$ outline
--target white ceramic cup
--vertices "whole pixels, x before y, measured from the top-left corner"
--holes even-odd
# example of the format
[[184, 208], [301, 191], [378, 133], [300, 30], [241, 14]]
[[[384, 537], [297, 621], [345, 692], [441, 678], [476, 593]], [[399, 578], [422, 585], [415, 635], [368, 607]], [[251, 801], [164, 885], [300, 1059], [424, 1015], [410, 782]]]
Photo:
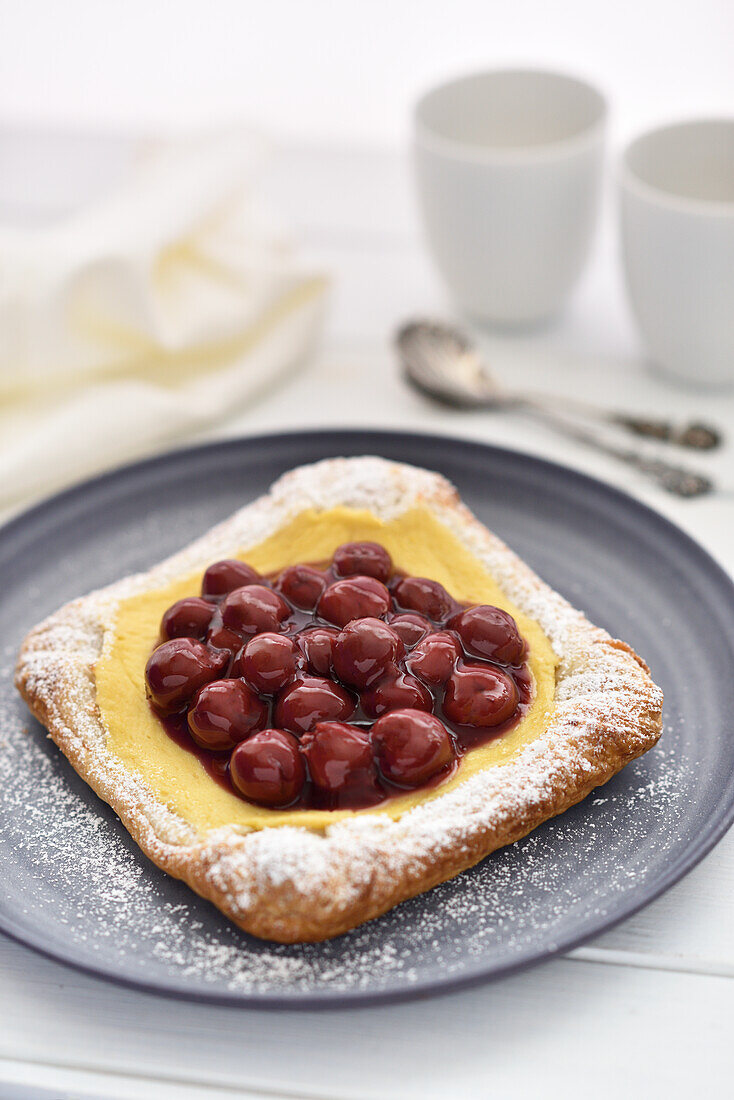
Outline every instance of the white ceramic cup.
[[679, 377], [706, 386], [734, 384], [734, 119], [683, 122], [652, 131], [636, 139], [623, 154], [620, 175], [622, 251], [629, 300], [641, 333], [653, 362]]
[[598, 207], [607, 105], [598, 90], [567, 75], [533, 70], [499, 70], [466, 76], [430, 90], [416, 104], [414, 119], [414, 155], [419, 199], [430, 249], [457, 306], [479, 321], [506, 326], [524, 326], [542, 323], [558, 313], [576, 281], [589, 252]]

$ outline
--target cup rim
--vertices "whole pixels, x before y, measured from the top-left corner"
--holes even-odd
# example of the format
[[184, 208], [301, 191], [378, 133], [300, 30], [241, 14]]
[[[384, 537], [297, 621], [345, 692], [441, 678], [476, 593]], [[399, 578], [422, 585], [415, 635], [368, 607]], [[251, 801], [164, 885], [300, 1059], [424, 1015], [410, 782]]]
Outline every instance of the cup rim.
[[[607, 98], [594, 84], [569, 72], [536, 66], [519, 65], [468, 71], [446, 79], [424, 90], [415, 102], [413, 110], [414, 142], [437, 153], [468, 161], [482, 163], [505, 163], [510, 164], [544, 160], [574, 152], [596, 143], [603, 137], [608, 120], [609, 108]], [[548, 77], [576, 85], [596, 100], [596, 116], [593, 122], [569, 136], [531, 144], [514, 146], [483, 144], [448, 137], [438, 133], [422, 119], [422, 113], [430, 97], [458, 85], [475, 79], [490, 76], [515, 76]]]
[[644, 180], [630, 164], [630, 158], [634, 151], [649, 139], [665, 133], [690, 127], [704, 126], [714, 124], [725, 124], [734, 130], [734, 116], [716, 115], [689, 117], [675, 120], [655, 126], [640, 133], [625, 146], [619, 159], [617, 170], [618, 183], [620, 187], [640, 196], [649, 202], [685, 213], [717, 217], [724, 215], [734, 216], [734, 199], [711, 199], [682, 195]]

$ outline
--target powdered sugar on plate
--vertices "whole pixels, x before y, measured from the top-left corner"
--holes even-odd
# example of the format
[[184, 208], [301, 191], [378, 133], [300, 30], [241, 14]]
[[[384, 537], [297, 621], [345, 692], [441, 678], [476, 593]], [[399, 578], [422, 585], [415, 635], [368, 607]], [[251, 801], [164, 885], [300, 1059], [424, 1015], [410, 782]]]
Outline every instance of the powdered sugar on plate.
[[[248, 938], [185, 886], [160, 872], [141, 854], [108, 807], [89, 790], [30, 716], [9, 685], [18, 644], [28, 627], [67, 598], [151, 562], [231, 510], [252, 462], [250, 496], [263, 489], [275, 471], [262, 469], [261, 449], [240, 444], [236, 463], [218, 468], [216, 482], [195, 479], [198, 459], [171, 459], [166, 471], [164, 500], [150, 474], [124, 486], [125, 494], [88, 492], [69, 524], [70, 503], [49, 513], [45, 528], [14, 552], [12, 582], [0, 611], [0, 635], [7, 641], [0, 678], [0, 863], [0, 925], [61, 958], [157, 989], [239, 1000], [312, 1000], [408, 992], [481, 973], [496, 973], [601, 929], [646, 898], [704, 830], [717, 775], [727, 774], [720, 732], [731, 701], [721, 695], [724, 679], [716, 662], [732, 659], [718, 618], [728, 596], [719, 590], [706, 601], [697, 561], [681, 561], [681, 547], [654, 542], [639, 515], [633, 524], [617, 522], [603, 493], [580, 510], [578, 486], [550, 480], [542, 507], [532, 478], [523, 491], [522, 467], [494, 461], [492, 482], [463, 480], [460, 447], [442, 450], [431, 440], [404, 457], [442, 466], [476, 510], [563, 592], [572, 592], [593, 618], [624, 635], [645, 655], [666, 692], [667, 725], [660, 744], [580, 805], [466, 873], [345, 936], [321, 945], [277, 946]], [[685, 656], [670, 645], [670, 637], [688, 636]], [[658, 624], [665, 617], [671, 623], [662, 638]]]
[[[179, 552], [146, 572], [124, 577], [110, 587], [68, 603], [28, 634], [19, 657], [16, 682], [31, 707], [84, 778], [119, 815], [140, 846], [155, 863], [211, 899], [240, 926], [270, 940], [290, 942], [331, 937], [382, 912], [475, 861], [482, 855], [523, 836], [530, 828], [560, 812], [656, 743], [661, 729], [662, 694], [629, 646], [615, 641], [547, 585], [494, 534], [476, 520], [443, 477], [408, 465], [363, 455], [300, 466], [277, 481], [268, 492]], [[557, 658], [554, 703], [543, 716], [540, 733], [496, 766], [483, 769], [393, 819], [377, 811], [337, 820], [321, 833], [291, 825], [244, 832], [232, 823], [202, 834], [186, 819], [185, 802], [179, 813], [162, 800], [145, 780], [109, 751], [104, 719], [97, 707], [94, 666], [113, 637], [117, 603], [132, 593], [156, 590], [164, 579], [189, 575], [219, 557], [244, 553], [305, 509], [325, 511], [336, 506], [363, 509], [384, 520], [418, 507], [432, 515], [492, 576], [515, 606], [535, 619], [553, 645]]]
[[509, 966], [539, 939], [551, 948], [564, 937], [570, 911], [600, 919], [612, 914], [631, 881], [643, 883], [650, 872], [649, 846], [668, 848], [676, 844], [676, 829], [659, 829], [651, 839], [649, 807], [671, 824], [679, 818], [689, 771], [663, 743], [607, 786], [604, 794], [546, 825], [521, 842], [492, 856], [477, 868], [353, 932], [325, 944], [285, 946], [262, 943], [236, 930], [211, 906], [151, 865], [140, 853], [112, 812], [86, 788], [37, 724], [5, 690], [11, 669], [4, 667], [0, 722], [5, 738], [0, 766], [4, 910], [9, 902], [32, 937], [48, 934], [47, 949], [141, 982], [222, 996], [315, 998], [340, 994], [378, 993], [467, 974], [488, 955]]

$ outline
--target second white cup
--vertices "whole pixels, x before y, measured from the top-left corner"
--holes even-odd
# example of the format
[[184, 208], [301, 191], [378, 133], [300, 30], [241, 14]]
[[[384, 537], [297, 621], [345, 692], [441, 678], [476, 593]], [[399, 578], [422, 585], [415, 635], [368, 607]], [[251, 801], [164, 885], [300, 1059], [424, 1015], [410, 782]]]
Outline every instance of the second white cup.
[[666, 126], [642, 135], [628, 147], [621, 162], [620, 179], [622, 247], [626, 282], [631, 306], [652, 362], [678, 377], [701, 386], [734, 386], [734, 118], [694, 120]]
[[477, 320], [497, 325], [526, 326], [546, 322], [559, 312], [579, 276], [590, 249], [600, 193], [606, 108], [602, 95], [590, 85], [566, 75], [532, 70], [501, 70], [470, 75], [435, 88], [419, 99], [414, 116], [414, 152], [418, 193], [430, 251], [459, 308]]

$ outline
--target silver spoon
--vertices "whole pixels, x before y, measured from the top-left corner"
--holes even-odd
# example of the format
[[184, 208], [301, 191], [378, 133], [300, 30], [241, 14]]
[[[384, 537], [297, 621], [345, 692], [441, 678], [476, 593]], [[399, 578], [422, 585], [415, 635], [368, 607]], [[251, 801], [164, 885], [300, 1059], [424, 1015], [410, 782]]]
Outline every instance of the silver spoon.
[[460, 407], [513, 408], [543, 419], [564, 434], [631, 465], [670, 492], [683, 497], [703, 495], [714, 488], [713, 482], [706, 476], [626, 448], [613, 445], [568, 420], [564, 413], [617, 425], [637, 434], [701, 450], [717, 448], [722, 438], [715, 429], [703, 424], [674, 425], [668, 421], [634, 417], [607, 411], [585, 403], [548, 396], [518, 394], [501, 390], [486, 371], [476, 350], [466, 338], [453, 327], [432, 321], [416, 321], [403, 326], [396, 335], [396, 342], [406, 377], [413, 386], [440, 402]]

